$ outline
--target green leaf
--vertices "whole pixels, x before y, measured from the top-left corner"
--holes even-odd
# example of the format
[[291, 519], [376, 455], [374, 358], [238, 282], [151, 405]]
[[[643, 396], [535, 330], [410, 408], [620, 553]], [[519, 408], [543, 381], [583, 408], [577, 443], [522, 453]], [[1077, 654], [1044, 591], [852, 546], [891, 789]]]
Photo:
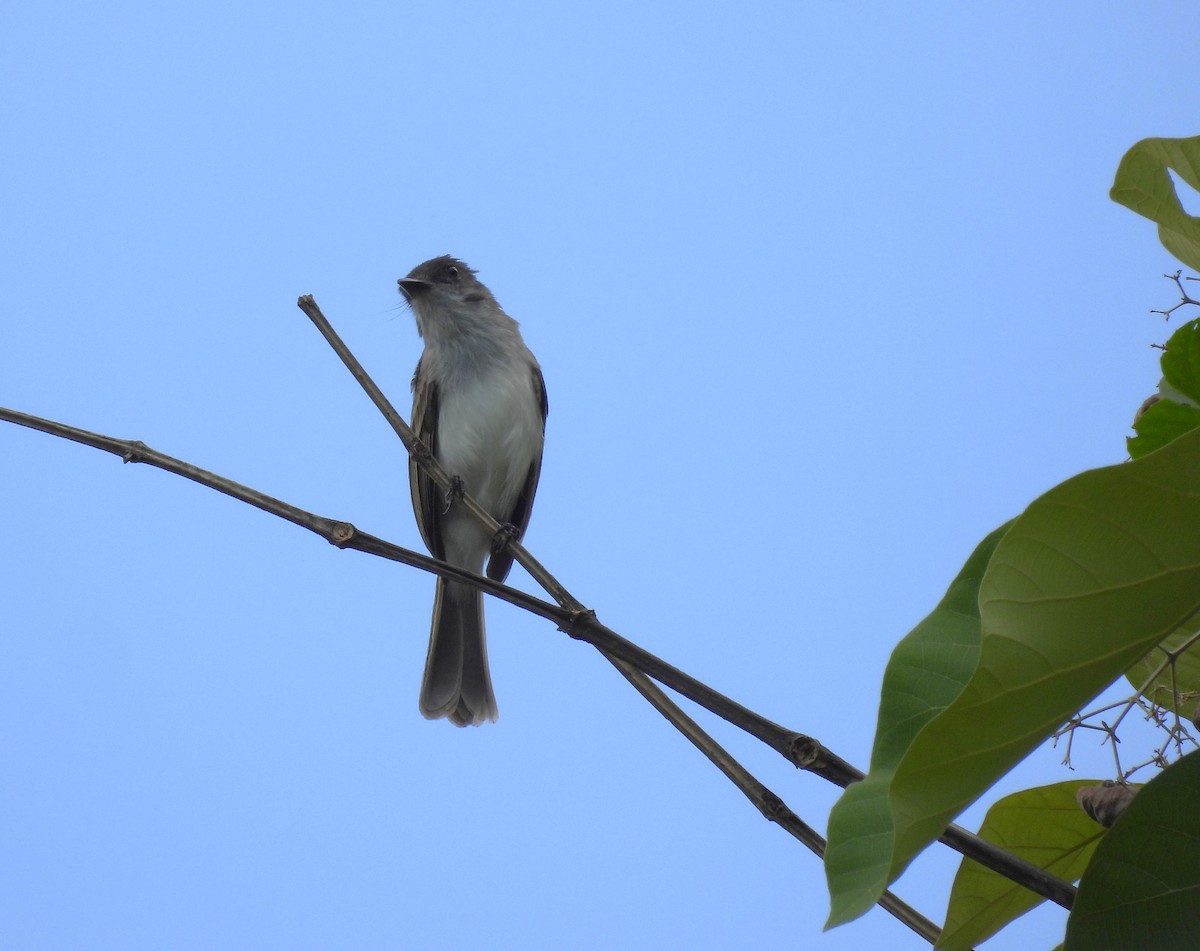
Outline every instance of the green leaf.
[[[1075, 799], [1077, 789], [1097, 784], [1098, 780], [1074, 780], [1021, 791], [1004, 797], [990, 807], [978, 835], [1066, 881], [1079, 879], [1105, 830], [1085, 814]], [[971, 948], [1043, 901], [1038, 895], [970, 859], [963, 858], [954, 882], [942, 934], [935, 947], [949, 951]]]
[[1136, 461], [1082, 473], [1047, 492], [1013, 523], [994, 550], [979, 588], [982, 645], [978, 665], [956, 700], [922, 726], [894, 768], [872, 769], [865, 782], [849, 787], [831, 813], [826, 865], [833, 904], [831, 925], [864, 913], [920, 850], [936, 838], [953, 818], [1081, 706], [1200, 609], [1200, 441], [1199, 429]]
[[1187, 214], [1182, 207], [1167, 169], [1171, 169], [1193, 188], [1200, 190], [1200, 137], [1178, 139], [1164, 138], [1147, 138], [1133, 145], [1120, 161], [1110, 195], [1113, 200], [1156, 222], [1160, 241], [1172, 254], [1189, 267], [1200, 270], [1200, 219]]
[[1127, 448], [1132, 458], [1139, 458], [1165, 445], [1185, 432], [1200, 426], [1200, 320], [1193, 320], [1179, 327], [1167, 342], [1160, 363], [1163, 375], [1158, 388], [1162, 398], [1145, 409], [1134, 423], [1136, 436], [1127, 439]]
[[[836, 822], [848, 849], [856, 851], [855, 836], [869, 836], [871, 829], [890, 836], [890, 818], [887, 812], [887, 786], [892, 771], [922, 727], [955, 698], [977, 664], [981, 637], [978, 604], [979, 585], [992, 553], [1012, 522], [995, 529], [976, 547], [936, 608], [897, 645], [889, 661], [883, 681], [878, 722], [869, 778], [848, 788], [830, 818], [831, 831]], [[840, 852], [831, 864], [827, 856], [826, 871], [834, 904], [832, 921], [840, 911], [839, 896], [857, 908], [854, 897], [865, 886], [867, 896], [879, 874], [886, 874], [886, 866], [864, 876], [856, 860], [839, 864]]]
[[1163, 352], [1160, 362], [1164, 380], [1175, 390], [1191, 401], [1195, 406], [1200, 406], [1200, 319], [1190, 321], [1177, 329], [1169, 339]]
[[1137, 459], [1162, 447], [1187, 432], [1200, 427], [1200, 409], [1165, 399], [1160, 399], [1145, 410], [1133, 426], [1137, 435], [1126, 439], [1127, 450], [1132, 458]]
[[1009, 521], [992, 532], [976, 547], [936, 608], [911, 631], [894, 649], [884, 675], [875, 744], [871, 761], [871, 770], [894, 767], [922, 727], [954, 699], [968, 680], [978, 661], [981, 637], [978, 602], [979, 585], [994, 550], [1011, 525]]
[[1142, 789], [1100, 843], [1080, 883], [1078, 895], [1067, 925], [1065, 951], [1113, 951], [1117, 949], [1191, 950], [1200, 942], [1200, 753], [1194, 752], [1171, 765]]

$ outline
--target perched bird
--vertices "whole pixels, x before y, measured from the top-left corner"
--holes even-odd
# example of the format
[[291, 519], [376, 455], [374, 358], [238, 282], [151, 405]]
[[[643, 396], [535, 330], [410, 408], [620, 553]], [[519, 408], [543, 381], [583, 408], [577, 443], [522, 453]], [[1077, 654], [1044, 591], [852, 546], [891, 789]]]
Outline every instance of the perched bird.
[[[464, 262], [446, 255], [421, 263], [397, 284], [410, 305], [425, 345], [413, 378], [412, 426], [445, 470], [462, 481], [462, 488], [507, 529], [505, 535], [519, 539], [527, 528], [541, 467], [547, 398], [540, 366], [521, 338], [518, 326]], [[438, 577], [429, 646], [419, 698], [420, 712], [427, 718], [448, 717], [456, 726], [476, 725], [497, 719], [497, 708], [488, 667], [481, 594], [477, 589]], [[505, 536], [493, 537], [460, 505], [450, 499], [410, 460], [410, 485], [416, 520], [426, 546], [435, 557], [478, 574], [490, 552], [486, 576], [502, 582], [511, 568], [512, 556], [504, 546]]]

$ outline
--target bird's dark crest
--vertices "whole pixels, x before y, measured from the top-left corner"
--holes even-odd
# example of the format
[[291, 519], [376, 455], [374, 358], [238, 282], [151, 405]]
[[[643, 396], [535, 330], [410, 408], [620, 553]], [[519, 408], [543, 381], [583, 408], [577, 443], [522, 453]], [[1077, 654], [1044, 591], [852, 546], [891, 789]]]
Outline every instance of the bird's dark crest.
[[406, 277], [419, 280], [437, 281], [439, 276], [445, 273], [448, 268], [457, 268], [459, 272], [473, 277], [477, 272], [463, 261], [447, 254], [426, 261], [416, 266]]

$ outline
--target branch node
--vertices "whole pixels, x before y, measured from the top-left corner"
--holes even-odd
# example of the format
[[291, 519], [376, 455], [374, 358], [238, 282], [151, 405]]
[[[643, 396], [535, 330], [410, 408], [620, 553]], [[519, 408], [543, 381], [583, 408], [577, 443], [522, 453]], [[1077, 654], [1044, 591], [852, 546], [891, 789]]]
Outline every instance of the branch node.
[[124, 464], [142, 462], [150, 448], [145, 443], [139, 440], [128, 441], [126, 450], [122, 455], [122, 460]]
[[799, 734], [791, 741], [789, 760], [798, 768], [807, 769], [817, 763], [824, 753], [824, 746], [810, 736]]
[[770, 821], [777, 821], [782, 817], [792, 812], [779, 797], [768, 789], [763, 789], [760, 794], [758, 805], [763, 816]]
[[330, 543], [339, 548], [343, 548], [353, 540], [358, 534], [356, 527], [351, 523], [343, 521], [338, 521], [333, 526], [329, 539]]
[[574, 639], [583, 639], [578, 630], [581, 621], [597, 622], [597, 617], [596, 612], [592, 609], [585, 609], [570, 612], [567, 622], [563, 625], [559, 625], [559, 629]]

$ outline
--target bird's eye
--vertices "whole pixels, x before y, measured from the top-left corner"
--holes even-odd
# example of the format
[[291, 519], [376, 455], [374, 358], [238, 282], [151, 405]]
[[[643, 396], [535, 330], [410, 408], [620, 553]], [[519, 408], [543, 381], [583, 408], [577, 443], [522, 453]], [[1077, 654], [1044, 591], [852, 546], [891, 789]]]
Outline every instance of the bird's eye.
[[457, 281], [459, 274], [458, 268], [453, 265], [448, 265], [441, 271], [441, 281], [447, 283]]

